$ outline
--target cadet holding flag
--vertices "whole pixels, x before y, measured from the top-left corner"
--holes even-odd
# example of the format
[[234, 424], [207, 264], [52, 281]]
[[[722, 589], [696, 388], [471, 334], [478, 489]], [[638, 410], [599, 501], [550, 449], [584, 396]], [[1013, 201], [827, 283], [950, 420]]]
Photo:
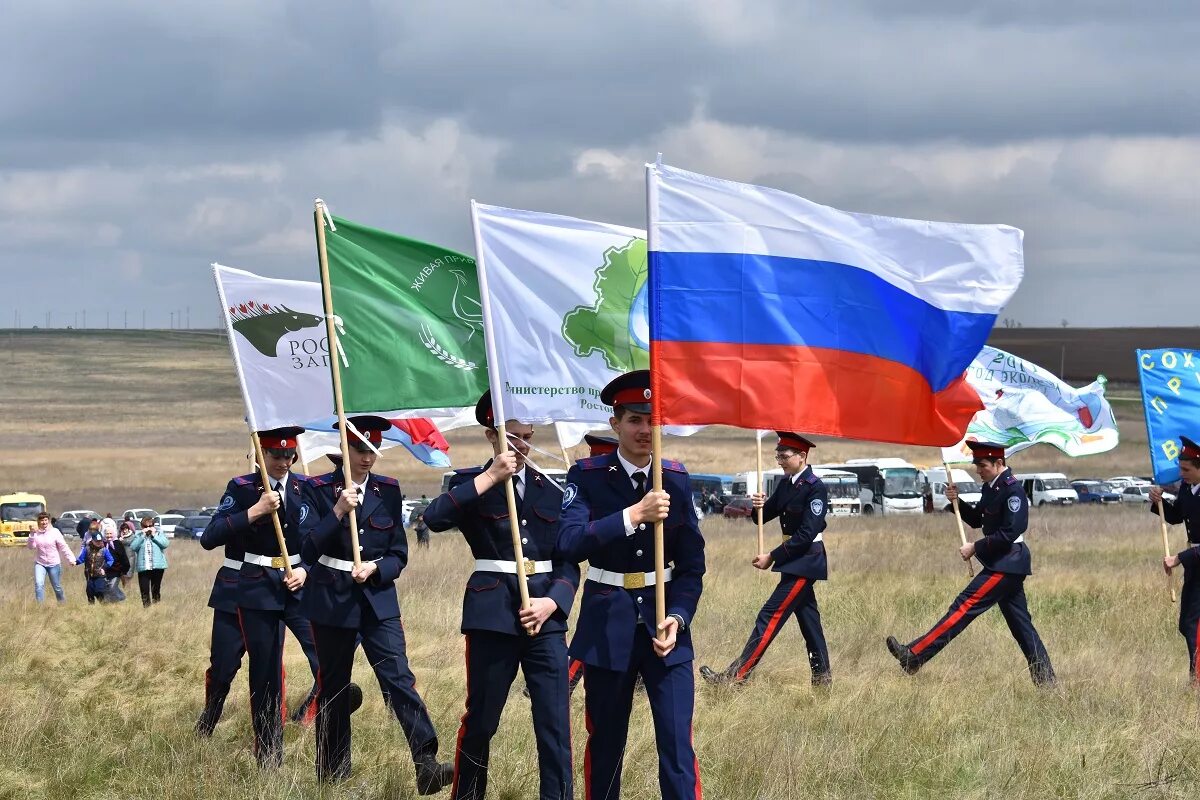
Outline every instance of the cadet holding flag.
[[[348, 779], [351, 770], [350, 681], [356, 645], [360, 642], [379, 682], [385, 703], [399, 720], [412, 753], [419, 795], [435, 794], [452, 781], [452, 767], [437, 762], [438, 740], [426, 707], [415, 687], [415, 679], [409, 666], [395, 583], [407, 563], [407, 545], [402, 522], [402, 493], [396, 480], [372, 472], [381, 435], [392, 424], [380, 417], [360, 415], [347, 420], [367, 441], [353, 440], [348, 463], [351, 485], [347, 486], [341, 470], [310, 479], [304, 490], [302, 559], [313, 566], [301, 608], [312, 623], [321, 679], [317, 717], [317, 776], [325, 782]], [[353, 552], [348, 524], [352, 511], [357, 511], [359, 552]]]
[[[491, 392], [485, 392], [476, 406], [476, 417], [493, 449], [493, 459], [481, 466], [458, 470], [451, 479], [448, 491], [435, 499], [425, 511], [426, 522], [434, 532], [458, 528], [466, 539], [476, 560], [463, 595], [462, 631], [466, 638], [467, 695], [455, 759], [454, 798], [482, 798], [486, 795], [490, 742], [498, 728], [510, 688], [520, 667], [530, 696], [538, 756], [541, 800], [573, 797], [566, 642], [567, 620], [579, 583], [579, 566], [555, 553], [563, 492], [524, 462], [535, 428], [511, 419], [501, 428], [509, 437], [511, 449], [502, 447], [494, 417]], [[504, 483], [511, 478], [515, 487], [530, 605], [522, 610]]]
[[1175, 500], [1166, 500], [1160, 487], [1150, 489], [1150, 511], [1160, 515], [1167, 524], [1184, 524], [1188, 546], [1177, 554], [1164, 556], [1163, 564], [1168, 576], [1175, 567], [1181, 566], [1185, 569], [1180, 604], [1179, 629], [1187, 644], [1189, 656], [1189, 669], [1192, 682], [1196, 684], [1200, 669], [1200, 653], [1197, 648], [1200, 635], [1200, 576], [1200, 524], [1200, 445], [1186, 436], [1180, 436], [1181, 447], [1178, 461], [1181, 483]]
[[827, 564], [823, 538], [828, 510], [828, 493], [826, 487], [807, 464], [808, 452], [815, 444], [799, 434], [780, 431], [775, 456], [785, 474], [768, 499], [761, 491], [753, 496], [754, 507], [762, 509], [763, 522], [779, 517], [783, 535], [782, 543], [771, 551], [758, 554], [751, 562], [759, 570], [771, 569], [781, 574], [780, 582], [763, 607], [741, 655], [719, 674], [707, 666], [700, 667], [700, 675], [711, 684], [745, 684], [786, 620], [794, 613], [806, 644], [813, 686], [823, 686], [831, 684], [829, 657], [813, 586], [814, 580], [827, 580]]
[[[558, 539], [559, 549], [573, 561], [589, 561], [577, 627], [569, 653], [584, 663], [585, 702], [588, 736], [585, 757], [586, 796], [591, 800], [619, 798], [624, 754], [636, 677], [644, 678], [654, 724], [659, 764], [660, 797], [692, 800], [700, 796], [700, 776], [691, 737], [694, 696], [693, 654], [690, 626], [700, 598], [704, 571], [704, 544], [694, 512], [690, 482], [683, 464], [663, 459], [662, 491], [651, 490], [652, 438], [649, 371], [641, 370], [618, 376], [601, 391], [601, 401], [613, 407], [612, 426], [618, 437], [617, 453], [578, 461], [568, 472]], [[656, 588], [654, 523], [663, 521], [664, 572], [667, 617], [656, 626], [655, 600]]]
[[[1004, 446], [986, 442], [968, 442], [977, 472], [983, 485], [981, 501], [975, 505], [960, 503], [962, 521], [974, 528], [982, 528], [984, 536], [975, 542], [965, 544], [959, 551], [964, 562], [975, 556], [984, 567], [955, 600], [946, 615], [927, 633], [908, 645], [902, 645], [892, 636], [887, 637], [886, 646], [907, 674], [914, 674], [969, 625], [972, 620], [997, 603], [1013, 636], [1027, 659], [1032, 680], [1036, 686], [1053, 686], [1055, 677], [1048, 654], [1031, 620], [1024, 592], [1024, 580], [1031, 572], [1030, 554], [1024, 540], [1028, 519], [1028, 501], [1021, 486], [1006, 465]], [[945, 495], [952, 503], [958, 499], [957, 486], [949, 481]]]

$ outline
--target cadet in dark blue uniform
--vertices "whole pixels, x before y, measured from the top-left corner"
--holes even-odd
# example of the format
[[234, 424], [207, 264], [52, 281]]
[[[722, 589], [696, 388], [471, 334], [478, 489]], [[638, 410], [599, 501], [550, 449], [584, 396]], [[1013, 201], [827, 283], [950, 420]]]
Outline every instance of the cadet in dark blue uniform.
[[[460, 470], [451, 478], [448, 491], [433, 500], [424, 513], [431, 531], [444, 531], [457, 526], [466, 539], [476, 560], [463, 597], [462, 631], [466, 637], [467, 699], [456, 748], [453, 798], [478, 800], [486, 795], [490, 741], [497, 731], [510, 688], [520, 666], [530, 696], [538, 757], [541, 800], [557, 800], [574, 797], [570, 733], [566, 627], [581, 573], [576, 562], [563, 560], [555, 551], [563, 493], [554, 482], [525, 465], [534, 427], [510, 419], [504, 426], [513, 449], [501, 454], [501, 443], [494, 423], [490, 391], [484, 393], [476, 407], [476, 417], [493, 449], [495, 457], [483, 466]], [[522, 611], [504, 482], [513, 476], [531, 608]]]
[[[584, 767], [587, 800], [613, 800], [620, 796], [621, 775], [636, 676], [644, 678], [656, 734], [660, 796], [672, 800], [700, 797], [700, 780], [691, 731], [694, 704], [693, 653], [690, 628], [702, 591], [705, 546], [696, 520], [688, 475], [682, 464], [663, 459], [663, 492], [651, 491], [651, 441], [649, 372], [642, 370], [617, 377], [601, 392], [601, 400], [615, 408], [611, 423], [620, 443], [617, 453], [578, 461], [568, 473], [559, 532], [559, 550], [574, 561], [589, 561], [576, 631], [570, 646], [570, 655], [583, 661], [588, 738]], [[654, 522], [663, 519], [667, 617], [660, 627], [667, 639], [657, 640], [655, 619]]]
[[[969, 526], [983, 529], [983, 538], [963, 546], [959, 553], [965, 562], [974, 556], [984, 567], [955, 600], [947, 613], [928, 633], [906, 646], [889, 636], [886, 641], [889, 650], [907, 673], [912, 674], [941, 650], [976, 617], [997, 603], [1013, 635], [1026, 658], [1033, 682], [1040, 686], [1054, 684], [1055, 677], [1048, 654], [1033, 624], [1027, 607], [1023, 584], [1031, 569], [1030, 553], [1024, 541], [1028, 517], [1028, 501], [1020, 484], [1012, 475], [1005, 462], [1003, 445], [983, 442], [967, 442], [974, 456], [974, 464], [983, 486], [981, 499], [977, 505], [960, 504], [962, 520]], [[957, 487], [951, 482], [947, 485], [946, 496], [952, 502], [958, 497]]]
[[[289, 473], [297, 457], [296, 438], [304, 428], [288, 427], [258, 433], [272, 487], [265, 492], [259, 472], [232, 479], [219, 507], [202, 536], [202, 545], [209, 549], [236, 541], [243, 553], [237, 588], [239, 621], [249, 659], [249, 677], [255, 754], [261, 766], [277, 766], [282, 762], [283, 724], [285, 706], [283, 658], [285, 626], [291, 630], [309, 661], [315, 685], [297, 711], [298, 720], [315, 717], [318, 669], [310, 622], [299, 611], [300, 593], [308, 570], [299, 557], [302, 479]], [[278, 511], [294, 575], [286, 580], [270, 512]]]
[[[377, 456], [354, 436], [350, 438], [351, 487], [343, 487], [342, 471], [311, 478], [304, 488], [305, 507], [301, 512], [302, 560], [312, 566], [300, 608], [312, 623], [320, 670], [316, 769], [319, 780], [336, 781], [348, 778], [351, 768], [350, 681], [358, 637], [380, 684], [385, 702], [397, 717], [407, 739], [415, 765], [418, 793], [434, 794], [452, 781], [452, 765], [437, 763], [438, 740], [425, 704], [415, 689], [415, 680], [408, 663], [395, 581], [407, 563], [407, 544], [402, 522], [402, 492], [394, 479], [371, 473]], [[349, 421], [377, 448], [391, 424], [378, 416], [354, 416]], [[356, 508], [361, 566], [354, 568], [348, 513]]]
[[[1163, 565], [1168, 574], [1177, 566], [1185, 568], [1180, 602], [1179, 629], [1187, 644], [1189, 655], [1189, 669], [1192, 681], [1196, 682], [1200, 673], [1200, 652], [1197, 645], [1200, 638], [1200, 494], [1200, 445], [1186, 436], [1180, 436], [1182, 446], [1179, 458], [1181, 481], [1175, 501], [1163, 500], [1163, 519], [1170, 524], [1184, 524], [1189, 546], [1174, 556], [1164, 556]], [[1158, 514], [1158, 502], [1162, 497], [1162, 488], [1154, 487], [1150, 490], [1151, 512]]]
[[740, 656], [720, 674], [704, 665], [699, 670], [706, 681], [716, 684], [746, 682], [781, 628], [794, 612], [806, 644], [813, 685], [821, 686], [831, 684], [829, 656], [813, 586], [814, 581], [827, 579], [827, 559], [822, 539], [828, 511], [828, 493], [826, 487], [807, 464], [808, 452], [815, 445], [803, 436], [790, 432], [778, 432], [777, 458], [785, 477], [778, 482], [770, 498], [759, 492], [753, 498], [755, 508], [763, 508], [763, 523], [779, 517], [783, 536], [782, 543], [768, 553], [759, 554], [751, 562], [759, 570], [771, 569], [781, 574], [780, 582], [760, 611], [754, 628]]

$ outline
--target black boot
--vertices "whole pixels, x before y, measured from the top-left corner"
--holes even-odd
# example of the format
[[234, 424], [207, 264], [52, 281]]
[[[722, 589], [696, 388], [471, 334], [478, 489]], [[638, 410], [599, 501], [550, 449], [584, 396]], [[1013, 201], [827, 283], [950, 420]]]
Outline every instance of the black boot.
[[453, 765], [449, 762], [439, 763], [433, 753], [417, 758], [414, 762], [416, 773], [416, 782], [419, 795], [430, 795], [438, 793], [444, 788], [452, 784], [454, 777]]
[[886, 644], [890, 653], [897, 659], [904, 672], [910, 675], [914, 674], [920, 669], [921, 663], [919, 658], [912, 652], [911, 648], [905, 645], [901, 645], [896, 638], [892, 636], [888, 636], [886, 640]]
[[745, 682], [739, 681], [735, 681], [729, 671], [719, 672], [715, 671], [710, 667], [706, 665], [700, 667], [699, 673], [704, 680], [711, 685], [717, 686], [734, 685], [741, 685]]
[[211, 737], [216, 725], [221, 717], [226, 696], [222, 695], [209, 698], [195, 725], [195, 734], [204, 737]]

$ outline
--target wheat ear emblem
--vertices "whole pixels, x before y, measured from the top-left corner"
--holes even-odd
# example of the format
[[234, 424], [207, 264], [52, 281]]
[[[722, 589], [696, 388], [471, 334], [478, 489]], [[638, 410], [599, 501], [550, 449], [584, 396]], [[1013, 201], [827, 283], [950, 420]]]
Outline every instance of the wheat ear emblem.
[[455, 368], [468, 371], [478, 368], [475, 362], [464, 359], [449, 352], [438, 342], [427, 324], [422, 324], [419, 338], [428, 351], [445, 364]]

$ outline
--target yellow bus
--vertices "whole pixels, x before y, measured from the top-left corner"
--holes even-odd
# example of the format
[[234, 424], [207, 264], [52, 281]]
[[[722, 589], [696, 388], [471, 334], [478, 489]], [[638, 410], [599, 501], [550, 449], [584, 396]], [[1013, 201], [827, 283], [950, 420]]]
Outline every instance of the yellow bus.
[[0, 546], [23, 546], [26, 542], [30, 531], [35, 530], [37, 526], [36, 519], [38, 514], [46, 510], [46, 502], [44, 496], [20, 492], [0, 496]]

